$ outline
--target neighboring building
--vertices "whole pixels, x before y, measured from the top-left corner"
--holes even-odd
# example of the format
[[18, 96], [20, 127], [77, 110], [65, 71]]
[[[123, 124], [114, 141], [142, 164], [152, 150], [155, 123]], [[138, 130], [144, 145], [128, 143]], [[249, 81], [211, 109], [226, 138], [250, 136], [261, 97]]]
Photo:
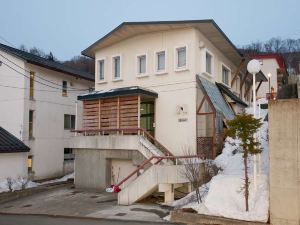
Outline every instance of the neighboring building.
[[[174, 194], [174, 188], [184, 186], [177, 180], [160, 180], [165, 170], [165, 177], [174, 177], [179, 179], [178, 167], [174, 166], [172, 175], [169, 171], [167, 162], [159, 160], [161, 168], [152, 167], [135, 179], [136, 174], [131, 172], [146, 159], [150, 160], [152, 156], [183, 156], [187, 154], [198, 155], [204, 158], [215, 158], [222, 147], [226, 120], [231, 119], [247, 105], [243, 100], [250, 100], [251, 77], [245, 71], [246, 61], [232, 43], [212, 20], [190, 21], [144, 22], [124, 23], [85, 50], [83, 54], [95, 59], [96, 66], [95, 92], [78, 96], [84, 102], [83, 130], [78, 131], [79, 135], [72, 140], [76, 156], [75, 171], [75, 183], [76, 187], [99, 188], [104, 188], [112, 184], [122, 184], [125, 177], [126, 187], [119, 193], [119, 204], [129, 204], [138, 200], [157, 190]], [[263, 74], [259, 73], [257, 77], [257, 82], [267, 81]], [[137, 187], [147, 180], [145, 174], [149, 175], [149, 182], [142, 189]], [[157, 172], [159, 180], [151, 180]], [[172, 186], [161, 188], [162, 183]]]
[[30, 150], [25, 144], [16, 137], [11, 134], [6, 130], [0, 126], [0, 182], [5, 180], [8, 178], [16, 179], [20, 177], [21, 178], [27, 178], [27, 157]]
[[88, 73], [82, 72], [59, 63], [1, 44], [0, 45], [0, 101], [1, 105], [0, 110], [0, 125], [24, 142], [30, 147], [31, 151], [29, 152], [28, 161], [30, 175], [35, 179], [43, 179], [60, 176], [73, 170], [72, 150], [70, 147], [69, 141], [71, 136], [70, 129], [75, 129], [75, 123], [78, 121], [77, 127], [80, 129], [82, 109], [82, 103], [79, 101], [76, 110], [76, 99], [78, 94], [88, 92], [88, 89], [93, 86], [94, 76]]
[[274, 53], [269, 53], [267, 54], [256, 54], [251, 56], [251, 57], [260, 61], [262, 66], [262, 72], [266, 75], [270, 74], [270, 77], [268, 77], [268, 82], [266, 82], [262, 83], [257, 93], [257, 98], [268, 98], [275, 99], [278, 91], [283, 85], [288, 83], [288, 74], [286, 68], [284, 59], [280, 54]]

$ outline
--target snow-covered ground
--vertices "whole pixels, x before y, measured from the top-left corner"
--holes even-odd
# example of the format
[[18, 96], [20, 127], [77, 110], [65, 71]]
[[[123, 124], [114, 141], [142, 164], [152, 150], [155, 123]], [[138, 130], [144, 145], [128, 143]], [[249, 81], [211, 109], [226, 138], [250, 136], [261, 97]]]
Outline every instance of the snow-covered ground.
[[[69, 179], [74, 178], [74, 173], [70, 174], [69, 174], [61, 178], [40, 183], [36, 182], [29, 181], [26, 185], [26, 188], [31, 188], [36, 187], [40, 185], [44, 185], [54, 183], [66, 181]], [[22, 178], [18, 178], [20, 179], [15, 179], [14, 178], [12, 187], [13, 191], [20, 190], [22, 189]], [[7, 180], [1, 180], [0, 183], [0, 193], [3, 192], [8, 192], [9, 190], [7, 183]]]
[[[249, 156], [249, 176], [250, 180], [249, 201], [249, 211], [245, 212], [245, 201], [242, 188], [244, 183], [244, 169], [242, 153], [238, 152], [239, 146], [239, 141], [228, 137], [226, 140], [222, 154], [220, 155], [214, 160], [216, 165], [222, 169], [217, 175], [213, 177], [211, 181], [200, 189], [204, 194], [202, 203], [198, 204], [195, 195], [195, 191], [185, 197], [170, 204], [172, 206], [180, 208], [192, 208], [200, 214], [206, 214], [250, 221], [256, 221], [267, 222], [268, 218], [269, 202], [269, 195], [268, 178], [269, 170], [268, 143], [267, 139], [268, 131], [268, 123], [263, 121], [263, 125], [259, 130], [258, 135], [263, 151], [257, 158], [258, 170], [256, 191], [254, 187], [253, 176], [253, 157]], [[260, 117], [264, 119], [267, 113], [267, 110], [260, 110]], [[245, 111], [252, 114], [252, 108], [249, 108]], [[259, 103], [265, 103], [265, 100], [260, 100]]]

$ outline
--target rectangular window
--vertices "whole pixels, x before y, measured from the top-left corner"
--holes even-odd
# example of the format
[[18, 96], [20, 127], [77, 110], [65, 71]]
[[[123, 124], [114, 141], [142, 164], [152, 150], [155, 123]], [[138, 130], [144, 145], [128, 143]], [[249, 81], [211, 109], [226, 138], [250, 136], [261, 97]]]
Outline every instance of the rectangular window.
[[74, 156], [73, 149], [71, 148], [64, 148], [64, 161], [67, 161], [74, 160], [75, 157]]
[[35, 73], [32, 71], [30, 71], [30, 81], [29, 79], [30, 84], [29, 95], [30, 100], [33, 100], [34, 96], [34, 81]]
[[206, 72], [210, 74], [212, 74], [212, 57], [207, 51], [206, 53]]
[[141, 55], [137, 57], [138, 70], [138, 74], [145, 74], [146, 72], [146, 55]]
[[67, 96], [67, 81], [62, 81], [62, 96], [65, 97]]
[[104, 60], [100, 60], [98, 61], [99, 71], [99, 80], [104, 80]]
[[29, 139], [32, 139], [33, 137], [33, 117], [34, 111], [33, 110], [29, 110]]
[[75, 129], [75, 115], [64, 114], [64, 129], [67, 130], [71, 129]]
[[120, 71], [120, 65], [121, 67], [120, 63], [121, 64], [120, 60], [120, 56], [115, 56], [117, 57], [113, 57], [113, 78], [116, 79], [120, 79], [121, 76]]
[[229, 73], [230, 73], [228, 69], [223, 66], [222, 69], [222, 81], [224, 84], [229, 85]]
[[157, 63], [157, 67], [156, 69], [158, 72], [165, 71], [165, 51], [163, 51], [156, 53], [157, 60], [156, 58]]
[[28, 172], [32, 172], [33, 164], [33, 156], [31, 155], [29, 156], [28, 157], [27, 162]]
[[177, 48], [176, 51], [177, 56], [176, 57], [177, 61], [176, 66], [177, 64], [177, 68], [182, 68], [186, 66], [186, 47], [179, 47], [181, 48]]

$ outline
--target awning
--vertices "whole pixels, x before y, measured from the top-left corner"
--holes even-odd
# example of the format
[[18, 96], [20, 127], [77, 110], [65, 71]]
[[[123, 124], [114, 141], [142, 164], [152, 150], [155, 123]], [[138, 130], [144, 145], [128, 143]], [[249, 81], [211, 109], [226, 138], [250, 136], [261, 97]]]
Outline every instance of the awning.
[[99, 99], [103, 98], [114, 97], [130, 95], [140, 95], [146, 97], [158, 98], [158, 93], [155, 92], [151, 90], [139, 87], [140, 86], [132, 86], [130, 87], [119, 88], [111, 89], [107, 90], [95, 91], [85, 94], [80, 95], [76, 98], [79, 100], [88, 100]]
[[238, 104], [243, 105], [241, 106], [247, 107], [248, 105], [241, 99], [232, 92], [228, 87], [221, 83], [217, 83], [216, 81], [216, 84], [221, 92], [225, 95], [229, 97], [231, 100]]

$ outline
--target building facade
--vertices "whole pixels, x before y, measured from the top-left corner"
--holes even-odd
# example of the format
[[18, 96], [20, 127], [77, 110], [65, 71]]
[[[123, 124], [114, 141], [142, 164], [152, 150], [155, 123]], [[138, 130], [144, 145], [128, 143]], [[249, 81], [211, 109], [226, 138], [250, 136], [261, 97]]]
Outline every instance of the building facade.
[[76, 121], [78, 121], [77, 127], [80, 127], [82, 110], [82, 103], [76, 101], [77, 95], [81, 93], [86, 93], [93, 84], [94, 77], [89, 74], [72, 69], [59, 63], [36, 56], [5, 45], [0, 45], [0, 59], [1, 63], [0, 70], [0, 100], [1, 104], [0, 113], [0, 122], [1, 126], [26, 143], [31, 149], [28, 156], [28, 170], [33, 179], [45, 179], [59, 176], [73, 171], [73, 154], [69, 142], [72, 135], [70, 130], [75, 128]]

